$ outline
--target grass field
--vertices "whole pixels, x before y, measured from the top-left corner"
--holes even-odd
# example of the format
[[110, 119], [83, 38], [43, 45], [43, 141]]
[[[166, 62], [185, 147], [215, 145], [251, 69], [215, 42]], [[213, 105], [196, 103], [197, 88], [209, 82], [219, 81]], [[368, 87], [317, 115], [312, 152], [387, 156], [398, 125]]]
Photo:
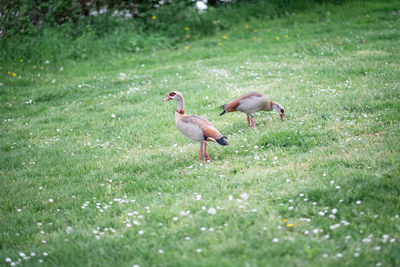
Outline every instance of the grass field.
[[[0, 207], [0, 265], [97, 266], [304, 266], [400, 266], [400, 30], [400, 9], [397, 1], [349, 3], [342, 6], [328, 6], [270, 21], [255, 20], [233, 26], [231, 31], [190, 43], [183, 43], [178, 49], [109, 56], [106, 50], [101, 56], [78, 62], [69, 61], [62, 64], [24, 61], [0, 74], [0, 147], [1, 185]], [[191, 142], [179, 133], [173, 119], [175, 102], [161, 102], [170, 90], [178, 90], [185, 98], [186, 113], [206, 116], [228, 139], [229, 147], [209, 143], [208, 150], [213, 162], [206, 164], [197, 161], [199, 144]], [[286, 119], [283, 123], [277, 113], [258, 113], [255, 118], [257, 129], [248, 129], [245, 113], [231, 113], [219, 117], [219, 106], [248, 91], [260, 91], [285, 107]]]

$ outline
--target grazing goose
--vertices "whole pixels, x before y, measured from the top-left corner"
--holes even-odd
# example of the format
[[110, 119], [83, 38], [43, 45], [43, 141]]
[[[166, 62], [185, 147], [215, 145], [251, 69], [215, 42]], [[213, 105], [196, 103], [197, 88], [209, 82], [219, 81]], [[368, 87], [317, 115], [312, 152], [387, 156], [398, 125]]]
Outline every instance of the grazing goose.
[[176, 125], [179, 131], [185, 136], [194, 141], [201, 142], [198, 160], [200, 160], [203, 153], [203, 145], [204, 147], [204, 161], [208, 162], [211, 160], [206, 150], [207, 141], [217, 142], [219, 144], [224, 146], [228, 145], [227, 140], [226, 142], [227, 137], [223, 136], [217, 129], [213, 127], [211, 123], [206, 119], [202, 117], [194, 115], [186, 115], [184, 108], [184, 100], [182, 95], [175, 91], [171, 91], [163, 101], [175, 100], [177, 103], [177, 107], [175, 113], [175, 119]]
[[[227, 112], [241, 111], [247, 114], [248, 126], [253, 127], [256, 128], [254, 118], [255, 113], [262, 110], [266, 111], [270, 111], [275, 109], [280, 116], [283, 121], [284, 119], [284, 108], [278, 103], [271, 101], [264, 95], [260, 93], [256, 92], [249, 92], [233, 100], [227, 104], [220, 106], [224, 111], [219, 115], [223, 115]], [[253, 125], [251, 126], [250, 119]]]

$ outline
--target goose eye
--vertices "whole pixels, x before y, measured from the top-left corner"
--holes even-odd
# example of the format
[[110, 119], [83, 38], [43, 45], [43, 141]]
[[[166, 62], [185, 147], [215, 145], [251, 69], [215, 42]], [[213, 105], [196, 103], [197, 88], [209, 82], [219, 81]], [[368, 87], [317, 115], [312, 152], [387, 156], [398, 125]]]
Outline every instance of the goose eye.
[[284, 109], [279, 110], [282, 112], [280, 113], [284, 113]]

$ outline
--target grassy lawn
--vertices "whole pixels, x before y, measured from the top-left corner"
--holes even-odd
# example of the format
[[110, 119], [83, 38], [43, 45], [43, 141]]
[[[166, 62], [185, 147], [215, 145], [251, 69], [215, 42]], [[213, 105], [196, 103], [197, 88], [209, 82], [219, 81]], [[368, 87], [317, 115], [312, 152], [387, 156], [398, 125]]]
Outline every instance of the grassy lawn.
[[[231, 31], [194, 42], [183, 43], [177, 49], [109, 56], [106, 50], [97, 58], [60, 64], [23, 61], [14, 70], [5, 66], [0, 76], [0, 189], [0, 263], [7, 266], [11, 264], [58, 266], [131, 266], [135, 264], [144, 266], [400, 266], [400, 9], [397, 1], [382, 1], [318, 7], [313, 10], [269, 21], [255, 20], [234, 26]], [[207, 148], [212, 160], [208, 165], [197, 161], [199, 145], [185, 138], [176, 128], [174, 120], [175, 102], [161, 102], [172, 89], [181, 92], [185, 98], [186, 113], [205, 116], [228, 138], [229, 146], [224, 147], [210, 143]], [[274, 112], [256, 114], [257, 129], [248, 129], [245, 113], [231, 113], [221, 116], [219, 106], [248, 91], [260, 91], [285, 107], [285, 122]]]

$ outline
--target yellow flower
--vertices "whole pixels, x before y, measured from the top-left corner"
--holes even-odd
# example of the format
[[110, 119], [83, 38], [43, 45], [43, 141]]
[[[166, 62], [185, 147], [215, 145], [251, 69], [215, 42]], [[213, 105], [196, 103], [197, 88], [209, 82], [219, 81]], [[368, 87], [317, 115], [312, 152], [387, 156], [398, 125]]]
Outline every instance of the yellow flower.
[[218, 25], [220, 23], [222, 22], [219, 20], [217, 20]]
[[221, 46], [223, 44], [220, 42], [218, 42], [218, 45]]
[[364, 15], [368, 18], [371, 16], [368, 14]]
[[225, 35], [223, 35], [223, 38], [225, 39], [229, 38]]
[[8, 70], [8, 74], [11, 74], [10, 70], [9, 72]]
[[15, 78], [16, 77], [16, 73], [12, 72], [12, 76]]
[[316, 47], [319, 47], [319, 44], [317, 43], [315, 43]]
[[40, 69], [43, 70], [44, 68], [44, 66], [41, 66]]
[[289, 36], [286, 34], [284, 37], [287, 39]]
[[244, 27], [247, 29], [249, 28], [249, 27], [246, 23]]
[[326, 45], [329, 45], [329, 42], [326, 42]]
[[48, 82], [48, 79], [45, 79], [45, 82]]
[[253, 32], [258, 32], [258, 30], [253, 30]]
[[283, 221], [284, 223], [288, 223], [286, 222], [289, 220], [285, 219]]
[[391, 24], [388, 26], [391, 28], [393, 28], [393, 25]]
[[189, 27], [185, 27], [184, 30], [187, 31], [189, 30]]
[[280, 37], [278, 36], [275, 37], [276, 40], [280, 40]]
[[257, 40], [257, 37], [253, 37], [253, 40]]
[[287, 226], [290, 228], [291, 228], [295, 225], [293, 224], [288, 224]]
[[187, 44], [185, 47], [186, 50], [190, 48], [189, 47]]
[[263, 40], [260, 38], [256, 39], [259, 40]]
[[340, 45], [342, 45], [342, 42], [337, 43]]
[[341, 39], [341, 37], [339, 36], [335, 37], [338, 39]]
[[36, 69], [37, 69], [37, 65], [34, 65], [33, 68]]
[[20, 59], [20, 62], [23, 63], [23, 59]]
[[152, 18], [154, 21], [156, 18], [156, 16], [153, 15]]

